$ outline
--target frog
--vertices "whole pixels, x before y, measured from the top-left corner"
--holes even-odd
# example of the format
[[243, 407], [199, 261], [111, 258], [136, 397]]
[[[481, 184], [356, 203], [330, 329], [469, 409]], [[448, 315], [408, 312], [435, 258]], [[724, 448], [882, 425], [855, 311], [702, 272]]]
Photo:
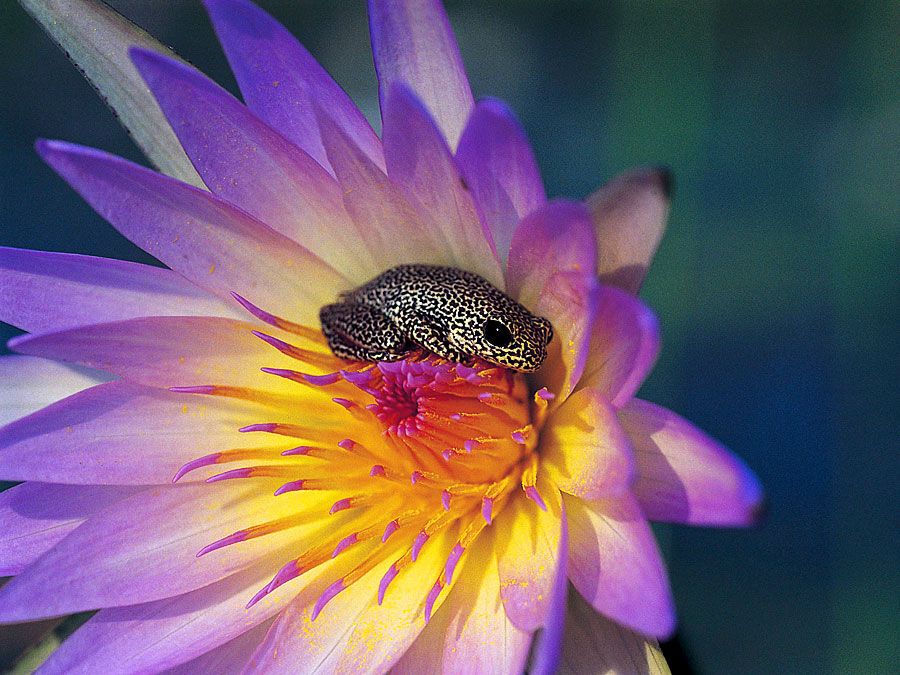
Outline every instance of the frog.
[[404, 264], [389, 269], [355, 289], [341, 294], [338, 302], [322, 307], [319, 316], [323, 333], [332, 352], [339, 358], [360, 361], [397, 361], [411, 356], [415, 351], [424, 350], [450, 361], [469, 364], [478, 359], [516, 371], [533, 372], [541, 368], [554, 334], [550, 321], [534, 314], [477, 274], [452, 267], [421, 264]]

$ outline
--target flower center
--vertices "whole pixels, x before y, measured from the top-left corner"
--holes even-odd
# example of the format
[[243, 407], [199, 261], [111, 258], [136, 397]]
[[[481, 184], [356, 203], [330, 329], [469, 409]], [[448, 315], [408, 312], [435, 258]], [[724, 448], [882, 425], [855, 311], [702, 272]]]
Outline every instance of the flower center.
[[[313, 492], [321, 494], [323, 500], [304, 505], [304, 516], [325, 522], [328, 526], [313, 545], [301, 548], [250, 601], [249, 607], [285, 583], [351, 551], [359, 558], [326, 589], [313, 610], [314, 619], [329, 600], [377, 567], [392, 561], [382, 576], [376, 597], [380, 605], [395, 578], [415, 562], [430, 540], [450, 535], [454, 542], [446, 555], [446, 565], [431, 589], [425, 607], [426, 621], [461, 557], [519, 489], [542, 508], [546, 508], [535, 486], [538, 464], [537, 433], [553, 395], [543, 389], [531, 397], [524, 375], [483, 361], [465, 365], [422, 354], [397, 362], [345, 362], [332, 356], [319, 332], [283, 321], [239, 299], [258, 318], [305, 342], [301, 347], [270, 334], [256, 333], [260, 338], [297, 362], [298, 369], [262, 368], [266, 372], [296, 384], [296, 403], [323, 409], [317, 427], [315, 419], [297, 420], [296, 406], [285, 406], [285, 420], [251, 423], [240, 431], [270, 434], [277, 442], [271, 451], [232, 450], [205, 456], [184, 466], [175, 479], [203, 466], [265, 457], [269, 463], [246, 466], [212, 476], [208, 481], [260, 477], [281, 481], [274, 496]], [[202, 549], [201, 554], [291, 527], [297, 520], [289, 517], [241, 530]], [[216, 387], [180, 388], [189, 393], [216, 394]]]

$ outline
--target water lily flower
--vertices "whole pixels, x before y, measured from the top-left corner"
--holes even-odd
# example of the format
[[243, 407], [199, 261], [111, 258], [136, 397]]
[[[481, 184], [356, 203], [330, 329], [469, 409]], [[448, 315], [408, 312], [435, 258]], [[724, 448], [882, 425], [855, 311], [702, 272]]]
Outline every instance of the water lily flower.
[[[24, 482], [0, 494], [0, 574], [14, 577], [0, 590], [0, 622], [11, 623], [99, 610], [49, 657], [43, 672], [385, 672], [519, 672], [523, 671], [666, 672], [656, 641], [671, 634], [676, 622], [667, 575], [647, 520], [737, 527], [753, 522], [762, 494], [752, 473], [723, 447], [676, 414], [634, 397], [660, 351], [656, 317], [635, 295], [663, 231], [669, 198], [665, 172], [639, 169], [614, 180], [584, 202], [547, 199], [531, 149], [513, 114], [498, 100], [474, 101], [447, 17], [437, 0], [370, 0], [369, 13], [383, 127], [380, 138], [346, 94], [284, 28], [248, 0], [205, 0], [243, 96], [241, 102], [96, 0], [21, 0], [106, 97], [159, 172], [102, 152], [60, 141], [38, 141], [38, 153], [112, 225], [168, 268], [77, 255], [0, 249], [0, 319], [28, 332], [9, 343], [19, 355], [0, 358], [4, 423], [0, 431], [0, 479]], [[459, 364], [422, 352], [395, 362], [354, 362], [334, 357], [320, 331], [319, 308], [391, 267], [415, 261], [474, 272], [553, 324], [555, 335], [544, 367], [528, 375], [480, 360]]]

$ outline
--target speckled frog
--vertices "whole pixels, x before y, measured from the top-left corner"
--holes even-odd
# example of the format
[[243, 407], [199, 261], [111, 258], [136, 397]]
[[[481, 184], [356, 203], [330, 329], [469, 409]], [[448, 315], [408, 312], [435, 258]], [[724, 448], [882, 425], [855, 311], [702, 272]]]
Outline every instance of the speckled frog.
[[550, 322], [533, 314], [478, 275], [450, 267], [414, 264], [394, 267], [355, 290], [342, 294], [340, 301], [321, 308], [320, 319], [324, 334], [332, 351], [340, 358], [368, 361], [398, 361], [420, 347], [449, 360], [466, 363], [475, 357], [515, 370], [528, 372], [537, 370], [545, 359], [554, 332]]

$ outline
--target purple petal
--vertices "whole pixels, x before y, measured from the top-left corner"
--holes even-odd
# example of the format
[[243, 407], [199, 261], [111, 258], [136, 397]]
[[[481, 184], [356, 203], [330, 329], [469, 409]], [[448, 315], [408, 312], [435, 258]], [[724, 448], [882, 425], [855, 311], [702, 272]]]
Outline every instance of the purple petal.
[[214, 673], [218, 675], [241, 675], [246, 672], [245, 668], [250, 658], [262, 642], [274, 622], [274, 618], [246, 631], [225, 644], [215, 648], [200, 656], [166, 671], [166, 675], [195, 675], [199, 673]]
[[0, 382], [4, 383], [0, 391], [0, 426], [25, 416], [54, 402], [110, 379], [107, 374], [81, 367], [64, 364], [45, 359], [15, 355], [0, 356]]
[[570, 592], [562, 659], [559, 671], [573, 675], [594, 675], [598, 673], [639, 673], [643, 675], [672, 675], [655, 640], [639, 634], [597, 613], [578, 593]]
[[455, 266], [476, 272], [500, 288], [503, 284], [502, 273], [489, 230], [482, 222], [470, 192], [462, 179], [451, 152], [427, 110], [406, 85], [397, 82], [382, 97], [384, 148], [389, 177], [398, 184], [412, 203], [419, 207], [427, 225], [434, 233], [435, 238], [445, 242]]
[[201, 287], [228, 301], [234, 291], [272, 313], [300, 323], [318, 326], [318, 309], [333, 300], [347, 285], [343, 278], [309, 251], [212, 195], [103, 152], [60, 142], [43, 141], [38, 144], [40, 155], [61, 175], [105, 218], [129, 239]]
[[548, 613], [543, 630], [539, 633], [534, 646], [529, 672], [533, 675], [551, 675], [557, 672], [562, 655], [562, 647], [565, 631], [568, 589], [568, 527], [564, 503], [561, 511], [562, 529], [559, 545], [559, 560]]
[[587, 359], [578, 387], [595, 387], [607, 397], [616, 408], [621, 407], [634, 395], [654, 366], [660, 346], [658, 321], [652, 311], [638, 299], [622, 290], [603, 285], [595, 306]]
[[241, 316], [233, 307], [211, 296], [172, 271], [135, 263], [72, 254], [37, 251], [0, 247], [0, 319], [29, 332], [47, 332], [78, 326], [152, 315]]
[[408, 85], [430, 111], [451, 148], [455, 149], [473, 106], [473, 99], [458, 47], [446, 14], [439, 0], [368, 0], [371, 41], [378, 78], [383, 117], [385, 114], [385, 102], [392, 85], [399, 82]]
[[710, 526], [747, 526], [756, 522], [762, 510], [764, 495], [757, 478], [741, 460], [689, 422], [669, 410], [641, 400], [634, 399], [619, 411], [620, 419], [634, 446], [637, 469], [637, 478], [633, 488], [645, 514], [652, 520]]
[[383, 168], [384, 164], [380, 141], [363, 115], [349, 97], [303, 46], [281, 24], [248, 0], [204, 0], [212, 22], [228, 58], [244, 99], [251, 110], [301, 148], [327, 170], [331, 166], [322, 143], [312, 101], [318, 102], [334, 120], [375, 164]]
[[598, 252], [598, 270], [601, 280], [606, 284], [620, 288], [632, 294], [637, 294], [665, 230], [671, 198], [671, 176], [667, 169], [637, 169], [618, 176], [588, 197], [587, 203], [591, 210], [597, 234]]
[[595, 271], [596, 257], [594, 235], [589, 213], [583, 204], [562, 200], [554, 200], [525, 217], [515, 229], [510, 247], [507, 269], [507, 291], [528, 307], [534, 307], [546, 284], [554, 274], [561, 272], [576, 272], [593, 275]]
[[209, 384], [257, 388], [265, 392], [275, 386], [276, 379], [258, 369], [260, 364], [283, 368], [290, 368], [296, 361], [283, 355], [252, 334], [253, 325], [229, 319], [202, 317], [151, 317], [76, 328], [49, 334], [20, 336], [10, 341], [10, 347], [22, 353], [80, 363], [104, 370], [148, 386], [164, 387]]
[[345, 132], [330, 119], [324, 111], [320, 111], [319, 120], [323, 142], [343, 192], [345, 206], [357, 225], [363, 247], [371, 253], [374, 263], [381, 269], [388, 269], [402, 263], [417, 262], [448, 265], [454, 263], [441, 232], [433, 227], [428, 227], [422, 216], [384, 172], [365, 155]]
[[492, 233], [497, 250], [502, 260], [506, 261], [514, 231], [520, 220], [547, 202], [539, 170], [531, 147], [519, 122], [503, 102], [492, 99], [478, 101], [463, 133], [456, 154], [457, 163]]
[[675, 621], [674, 606], [665, 569], [652, 532], [636, 500], [631, 495], [590, 502], [564, 494], [564, 499], [569, 525], [569, 577], [578, 591], [602, 614], [647, 635], [666, 637], [674, 630]]
[[[243, 609], [247, 599], [270, 578], [272, 570], [270, 564], [261, 564], [195, 591], [170, 598], [131, 606], [103, 609], [69, 637], [41, 668], [48, 673], [159, 672], [193, 659], [238, 639], [262, 624], [267, 627], [269, 618], [283, 609], [300, 589], [299, 585], [294, 585], [283, 592], [270, 594], [248, 612]], [[254, 631], [255, 643], [243, 647], [244, 664], [265, 635]]]
[[0, 622], [18, 622], [100, 608], [130, 605], [168, 598], [195, 590], [242, 570], [263, 557], [295, 540], [296, 532], [286, 531], [256, 539], [253, 546], [229, 546], [211, 555], [198, 558], [196, 552], [211, 541], [269, 518], [272, 508], [270, 485], [246, 484], [190, 484], [153, 488], [121, 500], [95, 514], [42, 557], [0, 589]]
[[[181, 466], [199, 456], [233, 448], [271, 447], [273, 442], [262, 434], [249, 438], [237, 430], [247, 420], [271, 414], [269, 408], [244, 401], [219, 397], [186, 396], [118, 381], [89, 388], [0, 429], [0, 479], [37, 481], [91, 485], [149, 485], [170, 483]], [[221, 470], [221, 466], [189, 473], [183, 481], [200, 481]], [[277, 458], [278, 449], [271, 453]]]
[[109, 505], [134, 493], [136, 488], [116, 486], [107, 487], [59, 485], [29, 482], [11, 488], [0, 493], [0, 576], [16, 575], [53, 547], [87, 518]]
[[194, 69], [152, 52], [132, 51], [132, 58], [153, 92], [194, 165], [212, 192], [234, 204], [282, 234], [299, 243], [334, 267], [364, 283], [378, 272], [364, 264], [366, 256], [358, 245], [359, 234], [344, 208], [339, 185], [315, 160], [265, 124], [229, 93]]

